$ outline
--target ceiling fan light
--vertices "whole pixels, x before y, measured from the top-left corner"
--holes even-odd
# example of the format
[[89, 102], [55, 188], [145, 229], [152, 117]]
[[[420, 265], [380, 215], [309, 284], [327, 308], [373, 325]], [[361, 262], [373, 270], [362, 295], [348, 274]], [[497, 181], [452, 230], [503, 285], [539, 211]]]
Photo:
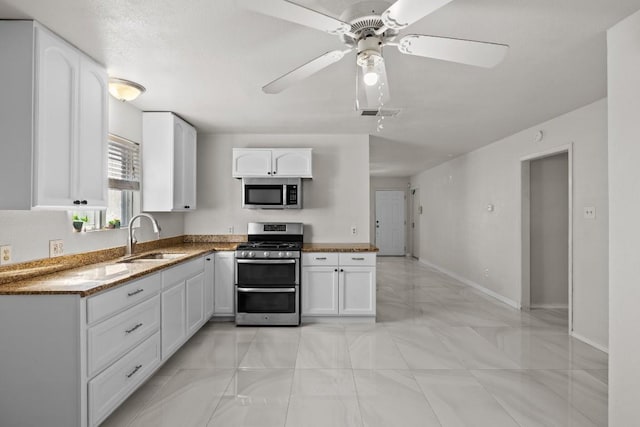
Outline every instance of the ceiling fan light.
[[110, 78], [108, 86], [109, 88], [109, 93], [115, 98], [123, 102], [127, 101], [128, 102], [135, 100], [139, 96], [147, 90], [141, 85], [137, 83], [127, 80], [118, 78]]

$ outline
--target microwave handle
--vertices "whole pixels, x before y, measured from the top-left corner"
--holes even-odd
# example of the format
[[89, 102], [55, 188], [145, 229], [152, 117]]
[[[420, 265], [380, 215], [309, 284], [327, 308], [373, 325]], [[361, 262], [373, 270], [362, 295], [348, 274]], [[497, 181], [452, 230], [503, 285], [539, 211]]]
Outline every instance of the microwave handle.
[[287, 204], [287, 184], [283, 184], [282, 199], [282, 206], [286, 206]]

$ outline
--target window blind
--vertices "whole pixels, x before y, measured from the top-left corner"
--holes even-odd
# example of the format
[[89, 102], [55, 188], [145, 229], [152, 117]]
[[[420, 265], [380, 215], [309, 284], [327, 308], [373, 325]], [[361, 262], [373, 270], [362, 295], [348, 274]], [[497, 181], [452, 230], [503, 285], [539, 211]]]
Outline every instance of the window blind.
[[109, 188], [113, 189], [128, 190], [140, 190], [140, 152], [139, 145], [131, 141], [114, 135], [109, 135], [108, 152], [108, 168]]

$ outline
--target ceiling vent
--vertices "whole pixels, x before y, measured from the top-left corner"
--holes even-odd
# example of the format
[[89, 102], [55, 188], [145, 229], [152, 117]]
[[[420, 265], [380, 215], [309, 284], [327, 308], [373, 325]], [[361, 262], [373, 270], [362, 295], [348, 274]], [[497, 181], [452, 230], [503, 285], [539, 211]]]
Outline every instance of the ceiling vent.
[[362, 116], [371, 117], [394, 117], [398, 115], [401, 111], [400, 109], [367, 109], [363, 110], [359, 110]]

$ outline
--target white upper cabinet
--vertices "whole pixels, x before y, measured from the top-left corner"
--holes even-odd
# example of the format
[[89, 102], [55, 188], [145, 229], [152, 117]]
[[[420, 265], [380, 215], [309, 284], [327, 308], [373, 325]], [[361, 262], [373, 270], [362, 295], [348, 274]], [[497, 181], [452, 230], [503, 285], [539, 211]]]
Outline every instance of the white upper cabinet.
[[170, 211], [187, 211], [196, 209], [196, 146], [197, 134], [194, 127], [171, 112], [144, 112], [143, 117], [143, 133], [142, 156], [143, 164], [142, 201], [142, 210], [147, 211], [157, 212]]
[[233, 148], [233, 165], [232, 165], [233, 177], [237, 178], [252, 177], [272, 177], [295, 178], [312, 178], [312, 149], [308, 148], [280, 149], [259, 148], [255, 149], [251, 148]]
[[9, 93], [0, 98], [0, 126], [6, 139], [0, 164], [0, 209], [66, 209], [82, 207], [89, 209], [102, 209], [106, 207], [107, 187], [106, 161], [108, 128], [107, 77], [105, 69], [77, 49], [33, 21], [0, 21], [0, 40], [11, 40], [0, 44], [0, 56], [13, 60], [2, 60], [0, 66], [0, 80], [12, 82], [5, 88]]

